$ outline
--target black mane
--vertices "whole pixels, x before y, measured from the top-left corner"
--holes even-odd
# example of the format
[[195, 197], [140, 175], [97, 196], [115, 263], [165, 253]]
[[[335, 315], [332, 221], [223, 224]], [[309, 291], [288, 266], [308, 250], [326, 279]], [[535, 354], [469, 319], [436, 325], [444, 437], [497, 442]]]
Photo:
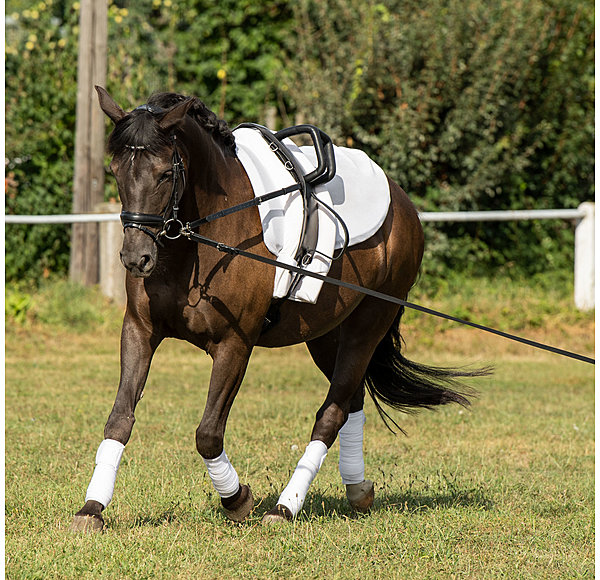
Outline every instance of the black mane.
[[[117, 123], [108, 143], [109, 152], [113, 154], [126, 148], [138, 147], [155, 154], [165, 147], [169, 146], [169, 136], [159, 127], [158, 120], [161, 115], [146, 109], [135, 109]], [[235, 155], [235, 139], [231, 130], [225, 121], [220, 119], [201, 101], [195, 97], [192, 97], [194, 101], [187, 113], [224, 148], [229, 152]], [[164, 109], [168, 109], [189, 98], [183, 95], [163, 92], [153, 94], [146, 103], [151, 107], [158, 107]]]

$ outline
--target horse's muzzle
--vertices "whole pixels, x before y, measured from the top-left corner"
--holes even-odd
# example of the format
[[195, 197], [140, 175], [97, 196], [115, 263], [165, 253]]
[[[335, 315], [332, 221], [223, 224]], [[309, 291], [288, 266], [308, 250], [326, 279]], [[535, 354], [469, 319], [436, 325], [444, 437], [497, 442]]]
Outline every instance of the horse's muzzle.
[[146, 278], [153, 272], [156, 264], [156, 258], [149, 254], [144, 254], [140, 256], [128, 256], [123, 252], [120, 253], [121, 261], [125, 268], [135, 277]]
[[135, 229], [130, 228], [125, 231], [124, 243], [120, 255], [121, 261], [124, 267], [135, 277], [145, 278], [151, 275], [157, 263], [158, 253], [156, 244], [147, 236]]

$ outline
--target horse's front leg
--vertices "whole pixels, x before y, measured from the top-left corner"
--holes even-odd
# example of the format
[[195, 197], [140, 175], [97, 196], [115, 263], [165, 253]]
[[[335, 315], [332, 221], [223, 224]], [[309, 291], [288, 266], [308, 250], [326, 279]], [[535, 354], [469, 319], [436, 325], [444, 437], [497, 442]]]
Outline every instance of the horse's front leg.
[[141, 398], [153, 355], [161, 340], [152, 333], [150, 326], [126, 314], [121, 335], [121, 374], [118, 390], [112, 411], [104, 428], [104, 439], [99, 446], [96, 456], [96, 466], [88, 487], [83, 508], [75, 514], [72, 529], [76, 531], [101, 531], [105, 525], [101, 513], [108, 505], [112, 498], [118, 468], [124, 448], [130, 437], [135, 420], [134, 413], [137, 404]]
[[228, 343], [220, 343], [213, 355], [213, 365], [206, 405], [201, 422], [196, 432], [196, 446], [205, 463], [212, 482], [221, 499], [224, 510], [228, 518], [240, 522], [248, 516], [253, 507], [253, 499], [249, 486], [240, 484], [238, 476], [225, 452], [223, 443], [227, 419], [246, 370], [251, 351], [243, 341], [234, 340]]

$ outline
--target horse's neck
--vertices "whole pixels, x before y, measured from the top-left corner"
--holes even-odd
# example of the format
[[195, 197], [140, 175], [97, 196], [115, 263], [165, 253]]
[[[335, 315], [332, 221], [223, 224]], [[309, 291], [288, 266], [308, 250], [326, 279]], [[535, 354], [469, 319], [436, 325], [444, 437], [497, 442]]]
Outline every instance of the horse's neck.
[[[218, 144], [203, 129], [188, 144], [190, 156], [190, 171], [188, 187], [189, 192], [195, 200], [198, 215], [191, 219], [197, 219], [251, 199], [253, 195], [253, 191], [244, 169], [237, 157], [226, 151]], [[219, 230], [222, 224], [228, 228], [240, 226], [248, 219], [248, 209], [215, 221], [215, 225]]]

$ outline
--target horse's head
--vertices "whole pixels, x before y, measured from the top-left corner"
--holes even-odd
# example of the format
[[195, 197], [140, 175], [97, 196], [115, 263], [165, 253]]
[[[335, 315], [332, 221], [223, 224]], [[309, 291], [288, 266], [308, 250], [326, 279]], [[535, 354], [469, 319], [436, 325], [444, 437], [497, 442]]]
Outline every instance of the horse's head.
[[156, 267], [158, 251], [157, 246], [176, 229], [179, 223], [177, 219], [178, 204], [185, 187], [185, 170], [186, 160], [182, 158], [177, 140], [177, 128], [184, 123], [186, 114], [194, 99], [185, 99], [166, 109], [152, 105], [143, 105], [128, 113], [122, 110], [103, 88], [96, 87], [101, 108], [116, 126], [109, 139], [109, 150], [113, 155], [110, 167], [116, 179], [122, 206], [121, 218], [124, 226], [124, 241], [121, 253], [122, 264], [136, 277], [148, 277]]

